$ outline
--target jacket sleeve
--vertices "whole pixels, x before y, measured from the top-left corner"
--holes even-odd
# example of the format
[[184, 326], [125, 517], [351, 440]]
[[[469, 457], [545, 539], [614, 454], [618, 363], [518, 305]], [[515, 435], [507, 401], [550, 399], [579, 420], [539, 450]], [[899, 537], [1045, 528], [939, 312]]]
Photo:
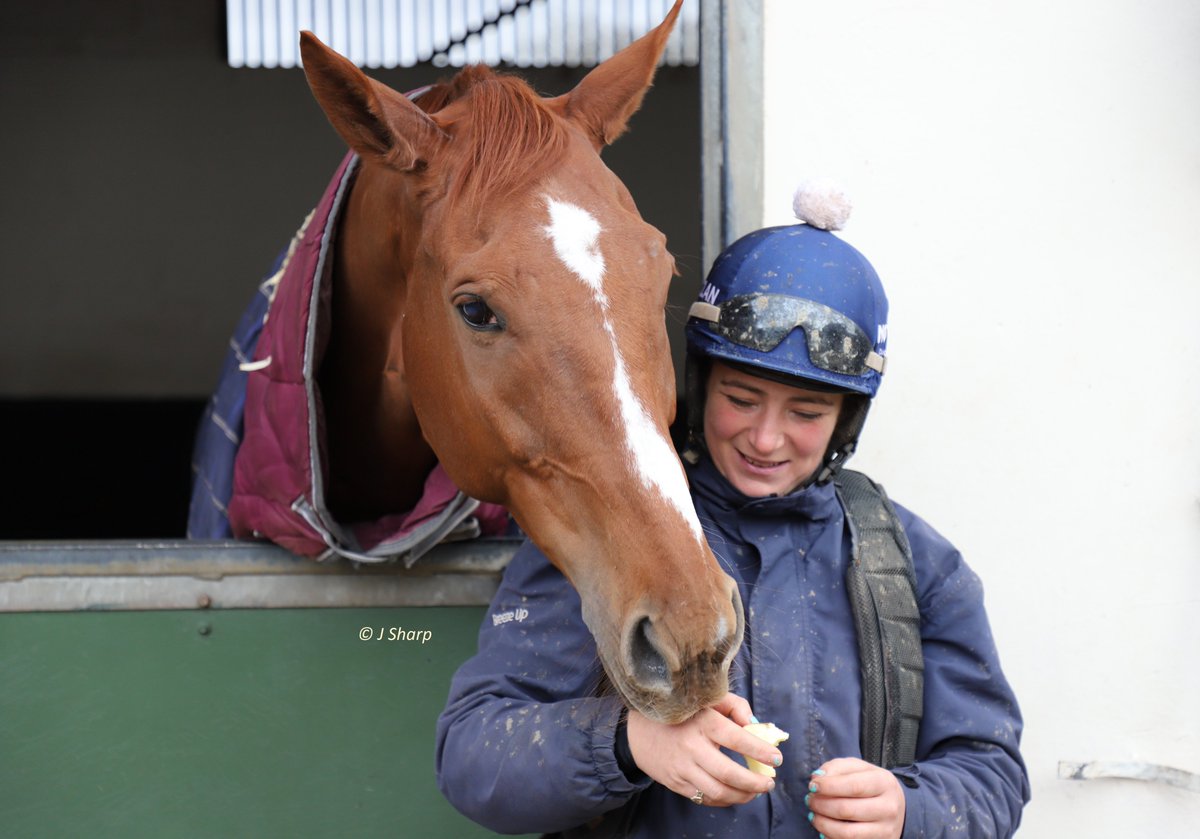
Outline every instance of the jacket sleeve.
[[920, 518], [898, 508], [913, 550], [922, 619], [922, 636], [925, 661], [924, 711], [914, 765], [893, 770], [906, 789], [906, 820], [903, 839], [943, 837], [1010, 837], [1017, 830], [1023, 806], [1030, 798], [1028, 777], [1019, 749], [1022, 721], [1016, 698], [1004, 676], [985, 611], [981, 582], [951, 545]]
[[439, 787], [450, 802], [465, 815], [488, 828], [503, 833], [553, 832], [581, 825], [625, 803], [649, 782], [631, 784], [616, 762], [613, 739], [622, 704], [615, 695], [597, 695], [604, 679], [592, 637], [582, 621], [579, 598], [572, 586], [528, 541], [514, 556], [481, 627], [477, 654], [460, 667], [452, 682], [446, 706], [438, 720], [436, 763]]

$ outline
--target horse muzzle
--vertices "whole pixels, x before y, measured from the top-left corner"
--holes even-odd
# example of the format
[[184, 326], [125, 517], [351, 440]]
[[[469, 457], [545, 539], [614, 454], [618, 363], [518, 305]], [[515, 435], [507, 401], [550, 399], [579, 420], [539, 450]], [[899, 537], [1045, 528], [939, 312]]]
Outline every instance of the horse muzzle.
[[621, 635], [619, 668], [608, 668], [610, 677], [630, 707], [658, 722], [671, 723], [682, 722], [728, 693], [729, 668], [742, 642], [745, 624], [742, 603], [736, 584], [725, 576], [726, 587], [721, 601], [708, 610], [677, 603], [664, 610], [637, 610], [627, 618]]

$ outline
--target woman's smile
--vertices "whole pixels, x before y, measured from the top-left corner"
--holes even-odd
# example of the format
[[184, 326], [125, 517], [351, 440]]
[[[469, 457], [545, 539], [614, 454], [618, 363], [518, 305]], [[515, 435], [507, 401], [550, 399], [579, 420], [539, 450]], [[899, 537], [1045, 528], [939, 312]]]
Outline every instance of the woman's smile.
[[705, 438], [713, 460], [719, 470], [738, 490], [751, 497], [788, 494], [808, 480], [820, 468], [835, 428], [843, 399], [842, 394], [812, 391], [760, 378], [716, 361], [709, 374], [704, 417]]

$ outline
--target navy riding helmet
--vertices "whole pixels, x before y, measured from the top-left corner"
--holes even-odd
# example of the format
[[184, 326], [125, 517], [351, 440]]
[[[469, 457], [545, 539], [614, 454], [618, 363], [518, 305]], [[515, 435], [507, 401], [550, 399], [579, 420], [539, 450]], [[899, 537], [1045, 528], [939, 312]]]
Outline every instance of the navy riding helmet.
[[718, 360], [759, 376], [801, 388], [847, 393], [848, 399], [817, 482], [827, 481], [854, 451], [871, 400], [879, 388], [886, 365], [888, 303], [876, 271], [861, 253], [828, 230], [803, 223], [762, 229], [746, 235], [728, 247], [714, 263], [686, 324], [689, 425], [694, 442], [702, 442], [704, 378], [712, 360]]

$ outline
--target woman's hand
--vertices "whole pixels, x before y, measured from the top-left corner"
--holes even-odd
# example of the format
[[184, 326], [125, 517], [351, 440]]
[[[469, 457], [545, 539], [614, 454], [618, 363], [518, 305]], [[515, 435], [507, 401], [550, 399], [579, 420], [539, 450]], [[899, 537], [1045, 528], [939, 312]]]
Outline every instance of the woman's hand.
[[842, 758], [829, 761], [813, 773], [806, 801], [810, 810], [810, 821], [825, 839], [900, 839], [905, 819], [905, 797], [899, 780], [889, 771], [857, 758]]
[[702, 710], [685, 722], [675, 725], [655, 723], [633, 709], [628, 712], [627, 733], [631, 753], [638, 767], [654, 780], [683, 797], [691, 799], [699, 792], [703, 794], [702, 804], [710, 806], [726, 806], [743, 803], [774, 788], [774, 780], [753, 772], [720, 751], [720, 746], [752, 757], [769, 766], [779, 766], [783, 760], [779, 750], [743, 730], [742, 726], [754, 721], [747, 700], [729, 693], [712, 706]]

